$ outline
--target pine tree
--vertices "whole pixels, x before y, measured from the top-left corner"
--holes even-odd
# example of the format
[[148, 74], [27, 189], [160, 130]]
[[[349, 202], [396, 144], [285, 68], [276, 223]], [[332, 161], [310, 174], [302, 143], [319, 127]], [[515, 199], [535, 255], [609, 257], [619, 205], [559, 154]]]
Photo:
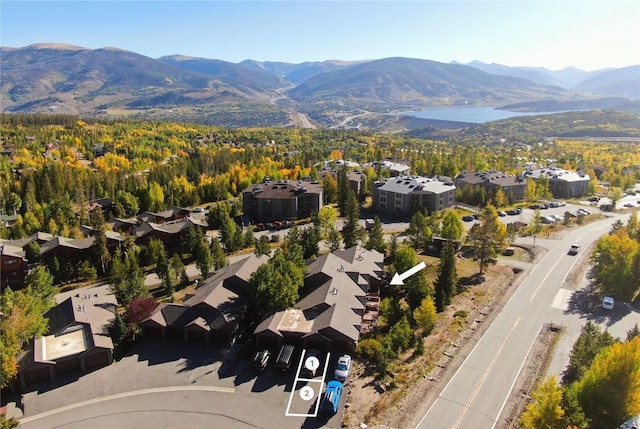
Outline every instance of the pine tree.
[[355, 194], [349, 189], [347, 194], [346, 217], [342, 230], [343, 242], [346, 249], [353, 247], [358, 243], [358, 239], [362, 237], [363, 230], [359, 223], [359, 210], [357, 200]]
[[382, 225], [380, 218], [376, 216], [373, 224], [369, 232], [369, 237], [365, 247], [368, 251], [374, 249], [379, 252], [383, 254], [386, 252], [386, 242], [384, 241]]
[[457, 291], [456, 289], [457, 281], [456, 258], [452, 243], [447, 241], [443, 247], [440, 257], [440, 262], [438, 272], [438, 276], [435, 283], [436, 306], [438, 312], [442, 312], [451, 302], [452, 297]]

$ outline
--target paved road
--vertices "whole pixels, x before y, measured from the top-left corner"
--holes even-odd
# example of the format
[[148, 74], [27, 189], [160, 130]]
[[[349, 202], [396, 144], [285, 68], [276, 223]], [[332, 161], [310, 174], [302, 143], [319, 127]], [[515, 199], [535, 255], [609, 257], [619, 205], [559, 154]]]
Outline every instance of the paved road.
[[417, 426], [418, 429], [437, 428], [491, 428], [495, 427], [516, 379], [543, 324], [549, 322], [559, 323], [562, 313], [551, 306], [568, 273], [580, 259], [588, 256], [583, 252], [577, 256], [568, 256], [567, 252], [571, 243], [578, 243], [585, 249], [600, 236], [609, 230], [614, 217], [587, 225], [569, 233], [548, 250], [547, 254], [539, 261], [490, 326]]

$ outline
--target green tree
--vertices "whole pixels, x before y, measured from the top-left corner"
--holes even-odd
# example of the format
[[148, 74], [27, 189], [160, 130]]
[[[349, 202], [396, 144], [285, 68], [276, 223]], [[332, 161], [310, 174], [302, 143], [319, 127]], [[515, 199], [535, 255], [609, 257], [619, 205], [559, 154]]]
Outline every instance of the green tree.
[[271, 251], [271, 247], [270, 246], [268, 237], [266, 235], [262, 235], [258, 240], [255, 247], [254, 252], [255, 256], [266, 255], [270, 255]]
[[330, 174], [326, 174], [322, 181], [322, 185], [325, 203], [330, 204], [338, 202], [338, 185], [336, 179]]
[[397, 353], [408, 349], [408, 348], [413, 342], [414, 338], [412, 329], [406, 316], [403, 316], [400, 321], [392, 326], [387, 334], [387, 338], [393, 351]]
[[111, 287], [118, 301], [121, 305], [126, 306], [136, 297], [144, 296], [150, 294], [145, 284], [145, 275], [138, 263], [138, 252], [134, 250], [129, 250], [125, 256], [123, 262], [120, 258], [118, 252], [116, 254], [111, 265], [110, 276]]
[[351, 189], [347, 187], [346, 216], [342, 230], [343, 242], [346, 250], [347, 249], [357, 245], [359, 239], [361, 239], [364, 233], [363, 229], [359, 224], [359, 209], [357, 199], [355, 195]]
[[462, 237], [465, 231], [464, 226], [460, 217], [455, 211], [451, 210], [445, 210], [443, 218], [441, 232], [441, 236], [446, 239], [454, 241], [459, 241]]
[[626, 341], [630, 341], [635, 338], [638, 337], [640, 337], [640, 330], [637, 323], [636, 325], [635, 323], [634, 327], [627, 331], [626, 337]]
[[479, 265], [479, 273], [482, 275], [487, 265], [497, 263], [497, 255], [500, 248], [504, 245], [506, 237], [506, 228], [499, 218], [496, 209], [491, 205], [487, 205], [480, 216], [480, 221], [469, 230], [468, 238], [475, 243], [475, 257]]
[[113, 341], [116, 348], [126, 337], [128, 330], [127, 326], [119, 312], [116, 312], [114, 326], [112, 336]]
[[534, 234], [538, 234], [542, 229], [542, 217], [541, 212], [539, 209], [535, 209], [532, 219], [532, 223], [533, 231]]
[[318, 227], [313, 226], [312, 227], [306, 228], [301, 232], [300, 243], [302, 247], [303, 251], [303, 256], [305, 259], [309, 259], [318, 255], [320, 250], [319, 247], [319, 240], [320, 240]]
[[371, 364], [375, 364], [380, 362], [383, 358], [383, 353], [382, 344], [376, 339], [364, 339], [359, 342], [356, 348], [356, 352], [360, 360], [367, 363]]
[[41, 266], [29, 272], [25, 278], [25, 286], [28, 293], [33, 294], [42, 302], [42, 312], [55, 305], [55, 295], [59, 293], [59, 288], [54, 285], [54, 279], [47, 269]]
[[134, 216], [140, 211], [138, 199], [133, 193], [128, 192], [124, 190], [118, 190], [116, 194], [115, 200], [115, 204], [122, 208], [122, 213], [119, 215], [125, 217]]
[[[425, 271], [421, 270], [404, 280], [404, 292], [406, 300], [412, 310], [419, 306], [424, 298], [428, 296], [431, 292], [430, 288], [425, 275]], [[402, 247], [397, 252], [393, 264], [397, 273], [403, 273], [414, 267], [418, 264], [416, 252], [412, 247]]]
[[393, 326], [404, 316], [404, 312], [400, 303], [399, 299], [396, 297], [386, 297], [381, 300], [380, 305], [379, 319], [378, 322], [380, 326]]
[[616, 205], [624, 196], [624, 192], [622, 188], [616, 186], [612, 186], [614, 187], [611, 187], [607, 195], [610, 198], [612, 207], [612, 211], [616, 211]]
[[329, 251], [333, 252], [340, 249], [341, 245], [342, 237], [339, 231], [333, 227], [329, 230], [327, 239], [328, 243]]
[[640, 242], [631, 238], [624, 227], [612, 233], [602, 237], [597, 241], [593, 259], [595, 276], [598, 286], [604, 293], [626, 301], [632, 301], [638, 293], [640, 286], [636, 276], [637, 272], [635, 264], [640, 252]]
[[98, 265], [100, 269], [100, 275], [103, 276], [107, 275], [109, 268], [109, 264], [111, 260], [111, 255], [107, 246], [107, 241], [105, 224], [103, 223], [99, 228], [94, 238], [93, 248]]
[[[338, 213], [337, 213], [336, 209], [330, 206], [323, 206], [314, 218], [317, 219], [317, 226], [320, 231], [320, 235], [322, 239], [327, 239], [331, 230], [331, 229], [335, 228], [335, 225], [337, 218]], [[326, 176], [330, 178], [330, 175]]]
[[298, 290], [303, 284], [306, 265], [302, 256], [302, 248], [297, 244], [289, 247], [285, 253], [282, 249], [277, 250], [272, 258], [266, 263], [260, 266], [251, 276], [250, 281], [255, 286], [255, 315], [260, 317], [272, 311], [283, 310], [292, 306], [298, 299]]
[[[343, 167], [338, 170], [337, 179], [337, 203], [339, 212], [341, 217], [347, 217], [349, 214], [348, 210], [350, 202], [351, 195], [353, 192], [349, 185], [346, 168]], [[353, 196], [357, 206], [357, 199], [354, 193]]]
[[[228, 265], [228, 259], [226, 254], [220, 243], [219, 239], [213, 237], [211, 244], [210, 249], [212, 257], [213, 269], [218, 270]], [[262, 236], [261, 239], [262, 242]]]
[[496, 192], [493, 198], [493, 200], [495, 207], [500, 208], [504, 207], [507, 201], [507, 198], [503, 189], [500, 186]]
[[602, 350], [596, 357], [591, 366], [585, 373], [582, 378], [575, 383], [576, 396], [589, 423], [589, 427], [597, 428], [618, 427], [631, 417], [640, 414], [640, 337], [624, 343], [616, 343]]
[[193, 228], [194, 236], [192, 243], [193, 247], [190, 251], [195, 260], [196, 265], [201, 274], [204, 279], [211, 270], [213, 266], [213, 257], [210, 250], [205, 236], [199, 228]]
[[456, 256], [451, 242], [446, 242], [442, 249], [438, 271], [438, 276], [435, 282], [435, 302], [437, 311], [442, 312], [451, 302], [452, 298], [457, 292], [457, 281]]
[[603, 349], [610, 346], [615, 343], [615, 339], [606, 331], [602, 331], [599, 326], [589, 321], [581, 328], [581, 332], [572, 349], [568, 366], [563, 375], [562, 381], [564, 385], [568, 385], [581, 378], [591, 365], [596, 355]]
[[433, 299], [430, 295], [422, 300], [420, 306], [416, 308], [413, 312], [413, 316], [415, 321], [423, 336], [427, 336], [432, 330], [435, 326], [436, 314], [436, 307]]
[[542, 428], [559, 429], [565, 429], [567, 426], [564, 420], [564, 412], [562, 405], [563, 394], [554, 375], [546, 379], [536, 387], [532, 394], [532, 401], [527, 406], [519, 421], [520, 425], [523, 429], [538, 429]]
[[427, 246], [431, 243], [433, 233], [427, 218], [421, 211], [417, 211], [411, 218], [406, 232], [409, 242], [414, 249], [419, 252], [423, 252], [427, 250]]
[[385, 255], [386, 249], [386, 242], [384, 241], [382, 224], [378, 216], [374, 217], [374, 222], [369, 232], [369, 236], [365, 248], [368, 250], [375, 250]]

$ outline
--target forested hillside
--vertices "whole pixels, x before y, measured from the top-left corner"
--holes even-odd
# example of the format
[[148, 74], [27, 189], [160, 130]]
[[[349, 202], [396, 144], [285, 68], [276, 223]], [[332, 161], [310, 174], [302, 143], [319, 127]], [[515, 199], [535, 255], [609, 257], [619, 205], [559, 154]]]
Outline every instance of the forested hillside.
[[[3, 115], [1, 128], [0, 187], [0, 212], [21, 214], [21, 228], [12, 231], [2, 230], [0, 236], [20, 236], [40, 230], [72, 236], [79, 234], [78, 227], [86, 218], [75, 216], [83, 204], [100, 197], [113, 198], [116, 202], [116, 216], [127, 216], [146, 210], [160, 210], [169, 205], [188, 206], [236, 198], [250, 184], [260, 182], [265, 177], [299, 180], [303, 176], [318, 177], [314, 164], [328, 158], [340, 158], [365, 163], [387, 158], [410, 163], [412, 174], [454, 176], [462, 170], [475, 171], [495, 169], [511, 173], [520, 171], [519, 159], [554, 159], [562, 168], [592, 170], [596, 165], [608, 169], [604, 179], [621, 185], [629, 174], [640, 180], [640, 147], [636, 144], [561, 140], [551, 141], [530, 137], [531, 147], [521, 145], [521, 122], [488, 123], [486, 133], [469, 134], [462, 139], [446, 142], [402, 136], [350, 131], [268, 128], [256, 129], [229, 129], [191, 124], [133, 121], [87, 122], [73, 116]], [[603, 126], [613, 130], [629, 130], [634, 118], [603, 113]], [[547, 127], [550, 135], [564, 132], [551, 128], [554, 122], [544, 117], [528, 118], [532, 123]], [[369, 168], [364, 170], [370, 187], [378, 173]], [[504, 140], [492, 140], [486, 136], [500, 131], [504, 133]], [[509, 132], [511, 124], [517, 125], [518, 134]]]

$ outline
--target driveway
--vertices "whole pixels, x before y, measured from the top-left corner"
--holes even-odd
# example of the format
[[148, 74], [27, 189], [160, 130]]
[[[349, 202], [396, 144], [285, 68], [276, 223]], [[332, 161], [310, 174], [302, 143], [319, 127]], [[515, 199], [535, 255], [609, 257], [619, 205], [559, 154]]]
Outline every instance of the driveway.
[[261, 373], [255, 372], [239, 347], [223, 349], [179, 342], [142, 341], [128, 356], [110, 366], [76, 377], [67, 378], [41, 385], [23, 396], [24, 415], [19, 428], [92, 427], [174, 428], [177, 421], [184, 427], [258, 427], [262, 428], [339, 426], [339, 417], [326, 420], [285, 415], [291, 397], [297, 397], [300, 386], [291, 394], [295, 374], [281, 374], [269, 368]]

